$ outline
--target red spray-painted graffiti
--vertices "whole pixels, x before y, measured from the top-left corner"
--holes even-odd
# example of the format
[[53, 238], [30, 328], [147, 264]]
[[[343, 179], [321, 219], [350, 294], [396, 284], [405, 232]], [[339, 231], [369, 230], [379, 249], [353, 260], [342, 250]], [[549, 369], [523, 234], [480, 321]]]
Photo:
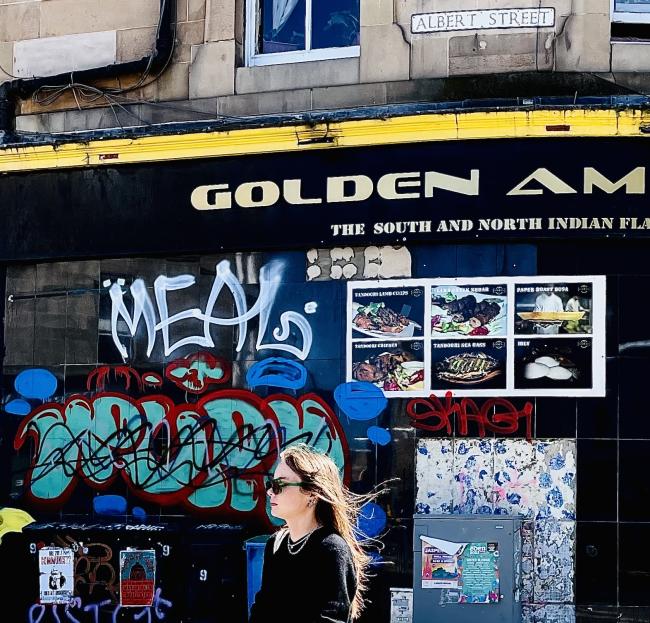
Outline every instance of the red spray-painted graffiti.
[[[264, 490], [264, 478], [272, 470], [280, 451], [293, 443], [303, 442], [330, 454], [349, 480], [349, 466], [346, 462], [347, 446], [340, 424], [330, 407], [316, 394], [308, 394], [295, 398], [282, 394], [262, 398], [247, 390], [224, 389], [203, 394], [193, 403], [177, 403], [167, 396], [158, 393], [137, 398], [121, 392], [100, 391], [89, 396], [78, 394], [68, 397], [64, 403], [49, 402], [35, 408], [20, 424], [14, 442], [15, 450], [25, 449], [28, 438], [33, 441], [32, 461], [25, 478], [28, 498], [35, 504], [59, 506], [67, 500], [80, 480], [95, 490], [108, 490], [118, 477], [140, 498], [163, 505], [182, 504], [193, 512], [218, 511], [220, 516], [237, 519], [243, 512], [267, 517], [267, 497]], [[166, 377], [192, 394], [203, 392], [212, 384], [228, 378], [230, 370], [221, 359], [201, 357], [183, 359], [167, 367]], [[123, 367], [95, 371], [90, 382], [103, 389], [112, 375], [134, 390], [157, 385], [155, 375]]]
[[521, 420], [525, 422], [525, 435], [528, 440], [532, 440], [532, 422], [533, 406], [531, 402], [526, 402], [522, 409], [518, 409], [512, 402], [503, 398], [489, 398], [480, 406], [471, 398], [454, 399], [452, 392], [447, 392], [444, 401], [432, 394], [428, 399], [418, 398], [410, 400], [407, 405], [407, 414], [416, 428], [433, 432], [445, 430], [448, 435], [452, 435], [452, 417], [458, 425], [456, 433], [461, 436], [469, 436], [469, 422], [473, 422], [477, 425], [479, 437], [484, 437], [488, 431], [503, 435], [516, 434], [519, 430]]

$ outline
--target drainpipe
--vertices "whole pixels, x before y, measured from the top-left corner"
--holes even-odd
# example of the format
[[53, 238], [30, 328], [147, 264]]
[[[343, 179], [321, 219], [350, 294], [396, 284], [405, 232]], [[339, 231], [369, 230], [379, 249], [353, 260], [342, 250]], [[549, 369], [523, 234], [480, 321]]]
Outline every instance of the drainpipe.
[[0, 145], [16, 142], [20, 140], [15, 133], [16, 112], [19, 100], [29, 97], [42, 86], [63, 85], [69, 84], [73, 78], [76, 83], [89, 84], [96, 80], [115, 77], [130, 73], [141, 74], [145, 72], [154, 74], [162, 69], [169, 60], [174, 48], [175, 28], [175, 0], [160, 0], [160, 10], [159, 27], [154, 49], [152, 54], [139, 60], [116, 64], [74, 72], [70, 72], [46, 77], [18, 79], [0, 84]]

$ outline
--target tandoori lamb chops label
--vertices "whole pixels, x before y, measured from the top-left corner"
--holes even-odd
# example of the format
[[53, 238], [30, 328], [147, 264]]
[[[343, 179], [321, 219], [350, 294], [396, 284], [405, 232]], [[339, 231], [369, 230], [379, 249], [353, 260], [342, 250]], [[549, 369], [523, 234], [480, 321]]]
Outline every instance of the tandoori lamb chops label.
[[423, 336], [424, 314], [424, 287], [409, 287], [405, 288], [359, 289], [354, 292], [353, 300], [349, 310], [350, 321], [354, 338], [378, 338], [403, 339]]
[[606, 279], [602, 276], [502, 276], [493, 277], [431, 278], [349, 282], [346, 315], [347, 342], [346, 381], [368, 384], [367, 392], [380, 390], [389, 398], [453, 394], [461, 397], [605, 396], [605, 347]]

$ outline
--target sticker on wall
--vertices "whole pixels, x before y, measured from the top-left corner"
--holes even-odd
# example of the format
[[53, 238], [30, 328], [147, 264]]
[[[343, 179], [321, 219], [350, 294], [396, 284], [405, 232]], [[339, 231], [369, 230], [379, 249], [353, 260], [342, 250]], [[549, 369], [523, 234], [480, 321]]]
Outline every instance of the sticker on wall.
[[122, 606], [151, 606], [154, 600], [155, 586], [155, 575], [156, 559], [154, 550], [129, 550], [120, 551], [120, 602]]
[[458, 603], [475, 604], [499, 603], [499, 550], [497, 542], [456, 543], [429, 536], [420, 536], [422, 549], [422, 569], [421, 576], [422, 588], [459, 589], [454, 598]]
[[482, 604], [499, 602], [499, 554], [498, 543], [489, 542], [487, 543], [470, 543], [464, 549], [459, 559], [459, 587], [461, 588], [460, 603]]
[[605, 276], [536, 277], [512, 277], [367, 281], [351, 281], [348, 285], [347, 314], [347, 382], [371, 382], [389, 397], [412, 397], [445, 396], [448, 391], [459, 397], [558, 396], [605, 396]]
[[390, 588], [391, 596], [390, 623], [412, 623], [413, 599], [413, 588]]
[[74, 585], [74, 554], [72, 549], [67, 548], [45, 547], [40, 549], [38, 554], [39, 568], [39, 592], [41, 604], [67, 604], [73, 599]]
[[422, 549], [422, 559], [421, 585], [422, 589], [435, 588], [458, 588], [460, 576], [458, 565], [458, 557], [462, 552], [466, 544], [447, 541], [431, 537], [420, 536]]

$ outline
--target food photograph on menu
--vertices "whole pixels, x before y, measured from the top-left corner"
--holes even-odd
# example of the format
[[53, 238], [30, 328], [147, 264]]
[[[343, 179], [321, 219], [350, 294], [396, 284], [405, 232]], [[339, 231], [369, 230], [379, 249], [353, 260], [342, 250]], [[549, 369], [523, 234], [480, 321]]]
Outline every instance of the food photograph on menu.
[[386, 392], [423, 391], [425, 382], [424, 345], [422, 341], [397, 341], [393, 342], [356, 342], [352, 344], [352, 380], [370, 382]]
[[353, 330], [352, 335], [354, 339], [365, 338], [402, 339], [423, 336], [424, 314], [424, 287], [416, 287], [363, 289], [354, 290], [352, 294], [352, 301], [349, 311], [349, 320]]
[[515, 289], [515, 333], [520, 335], [524, 334], [535, 335], [591, 334], [593, 322], [593, 284], [588, 282], [548, 283], [516, 284]]
[[592, 387], [593, 380], [592, 367], [593, 341], [589, 338], [557, 338], [553, 339], [534, 338], [515, 340], [515, 388], [520, 389], [556, 389], [564, 391], [568, 389], [587, 389]]
[[466, 337], [504, 337], [507, 331], [507, 286], [502, 284], [483, 285], [444, 285], [431, 287], [431, 324], [432, 338], [436, 339]]
[[431, 356], [432, 360], [431, 382], [433, 390], [446, 389], [502, 389], [506, 387], [506, 377], [507, 345], [505, 340], [465, 340], [461, 342], [437, 341], [432, 342]]

